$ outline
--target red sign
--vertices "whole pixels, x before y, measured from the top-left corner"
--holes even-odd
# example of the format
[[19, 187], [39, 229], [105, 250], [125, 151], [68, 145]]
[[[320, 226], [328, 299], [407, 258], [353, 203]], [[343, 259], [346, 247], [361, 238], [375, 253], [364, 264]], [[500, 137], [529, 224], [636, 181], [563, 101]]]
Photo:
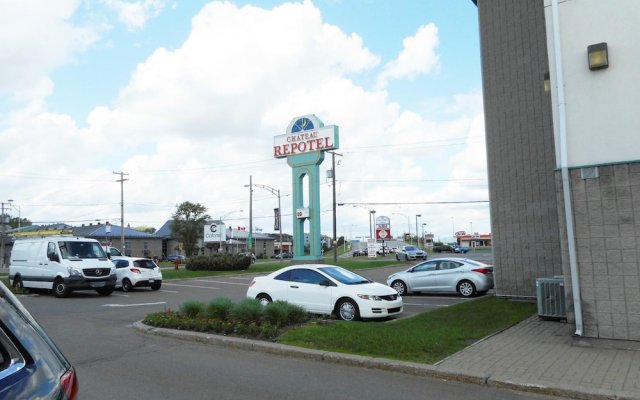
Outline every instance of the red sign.
[[391, 239], [391, 237], [390, 228], [376, 228], [376, 239], [387, 240]]

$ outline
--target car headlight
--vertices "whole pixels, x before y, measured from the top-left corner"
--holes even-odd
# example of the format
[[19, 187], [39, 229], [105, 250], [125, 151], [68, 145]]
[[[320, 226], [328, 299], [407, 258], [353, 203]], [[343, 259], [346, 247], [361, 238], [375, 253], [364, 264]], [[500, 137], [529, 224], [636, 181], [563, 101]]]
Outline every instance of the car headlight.
[[80, 269], [73, 267], [68, 267], [67, 269], [70, 276], [82, 276], [82, 273]]
[[383, 301], [381, 297], [376, 295], [372, 295], [358, 294], [358, 297], [365, 300], [379, 301]]

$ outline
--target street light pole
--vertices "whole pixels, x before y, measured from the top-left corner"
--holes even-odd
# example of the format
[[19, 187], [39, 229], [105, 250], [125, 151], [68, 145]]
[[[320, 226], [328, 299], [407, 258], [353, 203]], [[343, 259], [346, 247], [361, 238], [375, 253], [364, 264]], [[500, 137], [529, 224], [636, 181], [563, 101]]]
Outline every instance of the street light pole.
[[425, 237], [424, 232], [424, 228], [426, 224], [427, 223], [422, 223], [422, 235], [423, 245], [423, 249], [426, 249]]
[[417, 246], [419, 249], [420, 242], [419, 238], [418, 225], [418, 217], [421, 217], [421, 214], [416, 214], [415, 218], [416, 220], [416, 232]]
[[6, 264], [4, 263], [6, 262], [5, 257], [5, 215], [4, 210], [5, 202], [1, 202], [0, 227], [0, 239], [1, 245], [0, 243], [1, 261], [1, 268], [5, 268]]
[[[412, 238], [410, 224], [410, 218], [408, 215], [400, 213], [392, 213], [395, 215], [399, 215], [403, 216], [407, 218], [407, 232], [409, 233], [410, 239], [410, 244], [412, 244]], [[404, 237], [403, 240], [404, 242]]]
[[[279, 233], [280, 247], [280, 253], [282, 253], [282, 234], [281, 213], [282, 215], [281, 206], [281, 198], [280, 191], [279, 189], [275, 189], [269, 186], [261, 184], [253, 184], [253, 186], [256, 186], [264, 189], [270, 192], [276, 196], [277, 196], [278, 200], [278, 213], [277, 218], [278, 218], [277, 222], [278, 222]], [[281, 261], [285, 260], [281, 258]]]
[[372, 226], [373, 227], [372, 221], [375, 221], [375, 215], [376, 211], [374, 210], [370, 210], [370, 222], [370, 238], [374, 238], [373, 230]]

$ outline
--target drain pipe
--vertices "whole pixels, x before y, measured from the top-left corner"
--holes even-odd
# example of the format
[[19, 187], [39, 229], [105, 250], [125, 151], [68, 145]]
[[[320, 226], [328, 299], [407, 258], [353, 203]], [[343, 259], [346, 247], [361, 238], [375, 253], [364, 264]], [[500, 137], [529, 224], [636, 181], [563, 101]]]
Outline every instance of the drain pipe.
[[563, 71], [562, 65], [558, 0], [551, 0], [551, 9], [553, 29], [553, 37], [557, 90], [558, 112], [558, 132], [560, 144], [561, 171], [568, 247], [570, 269], [576, 328], [575, 335], [582, 336], [583, 332], [583, 320], [576, 252], [575, 237], [568, 165], [568, 157], [566, 123], [566, 113], [564, 92]]

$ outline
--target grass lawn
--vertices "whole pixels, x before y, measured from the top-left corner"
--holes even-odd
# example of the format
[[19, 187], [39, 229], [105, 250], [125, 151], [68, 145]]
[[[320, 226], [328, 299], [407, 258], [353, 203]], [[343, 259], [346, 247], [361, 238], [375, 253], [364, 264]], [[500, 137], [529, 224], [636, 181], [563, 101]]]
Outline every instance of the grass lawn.
[[493, 296], [485, 296], [474, 300], [424, 313], [410, 318], [393, 320], [387, 322], [373, 321], [355, 322], [333, 321], [329, 323], [314, 322], [287, 331], [278, 339], [279, 343], [314, 349], [415, 362], [432, 364], [491, 334], [495, 333], [533, 315], [536, 311], [536, 303], [497, 299]]
[[[292, 265], [291, 261], [286, 260], [284, 261], [274, 261], [258, 262], [251, 265], [247, 270], [227, 271], [192, 271], [186, 270], [184, 264], [180, 266], [180, 270], [170, 269], [162, 269], [163, 280], [178, 279], [239, 274], [256, 273], [266, 273], [275, 271], [286, 266]], [[337, 265], [347, 269], [352, 270], [375, 268], [402, 263], [393, 259], [381, 259], [369, 260], [365, 258], [361, 259], [354, 259], [348, 258], [346, 259], [338, 259]], [[333, 259], [324, 259], [327, 264], [333, 263]]]

